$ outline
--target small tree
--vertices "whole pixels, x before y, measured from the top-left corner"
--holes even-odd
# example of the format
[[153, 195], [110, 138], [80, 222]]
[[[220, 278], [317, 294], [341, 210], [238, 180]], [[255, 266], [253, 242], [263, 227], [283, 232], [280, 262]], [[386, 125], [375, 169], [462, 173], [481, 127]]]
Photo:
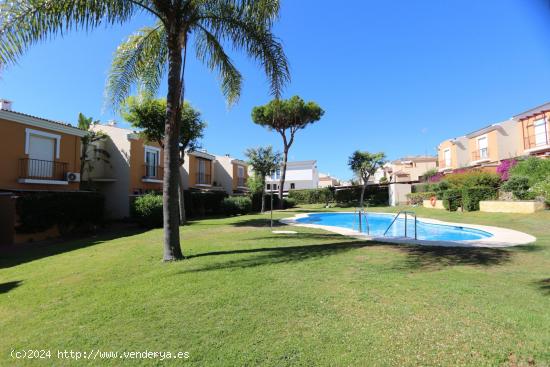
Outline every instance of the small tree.
[[[133, 127], [141, 129], [141, 134], [146, 140], [157, 142], [160, 146], [164, 148], [164, 142], [165, 132], [164, 125], [166, 117], [166, 99], [155, 99], [142, 95], [137, 97], [133, 96], [127, 98], [121, 110], [121, 114], [125, 120], [131, 123]], [[206, 124], [202, 119], [200, 112], [196, 111], [190, 104], [185, 102], [181, 110], [181, 120], [179, 138], [179, 163], [180, 167], [185, 163], [185, 150], [195, 150], [201, 147], [199, 142], [203, 135]], [[184, 224], [186, 220], [182, 180], [180, 175], [179, 182], [179, 202], [180, 222]]]
[[[104, 149], [98, 147], [97, 143], [107, 139], [108, 135], [101, 131], [89, 131], [90, 127], [99, 121], [93, 121], [92, 117], [87, 118], [81, 113], [79, 113], [78, 120], [78, 127], [83, 130], [87, 130], [87, 134], [81, 138], [81, 142], [80, 173], [82, 179], [80, 184], [80, 188], [83, 189], [85, 185], [90, 188], [92, 184], [91, 172], [92, 172], [94, 168], [93, 161], [101, 161], [107, 164], [110, 164], [110, 153]], [[87, 173], [87, 179], [86, 184], [83, 178], [85, 173]]]
[[364, 199], [364, 195], [370, 176], [374, 174], [378, 168], [382, 166], [385, 162], [385, 155], [383, 152], [375, 153], [364, 152], [357, 150], [349, 157], [348, 164], [350, 168], [362, 181], [362, 189], [359, 204], [362, 208]]
[[265, 177], [269, 175], [280, 167], [281, 155], [279, 152], [274, 152], [271, 146], [266, 147], [250, 148], [244, 153], [248, 157], [248, 162], [252, 168], [255, 176], [261, 183], [261, 212], [265, 212]]
[[297, 95], [287, 100], [283, 100], [275, 99], [263, 106], [254, 107], [252, 111], [252, 119], [254, 123], [275, 131], [279, 133], [283, 140], [283, 154], [282, 171], [279, 186], [279, 204], [282, 209], [283, 203], [283, 194], [289, 150], [293, 143], [297, 131], [303, 129], [308, 125], [317, 121], [323, 116], [324, 112], [315, 102], [306, 102]]

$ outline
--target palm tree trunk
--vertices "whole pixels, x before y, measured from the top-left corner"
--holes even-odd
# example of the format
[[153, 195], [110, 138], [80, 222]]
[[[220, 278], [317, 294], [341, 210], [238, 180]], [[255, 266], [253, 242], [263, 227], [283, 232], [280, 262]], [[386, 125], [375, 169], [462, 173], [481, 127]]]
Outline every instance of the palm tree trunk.
[[284, 185], [286, 177], [286, 173], [288, 156], [289, 147], [285, 144], [284, 149], [284, 153], [282, 169], [280, 181], [279, 186], [279, 209], [283, 209], [284, 208], [283, 197]]
[[179, 204], [178, 206], [179, 184], [179, 125], [181, 88], [182, 46], [183, 44], [180, 33], [170, 29], [167, 40], [168, 46], [168, 87], [164, 145], [165, 149], [164, 160], [163, 195], [163, 218], [164, 240], [164, 252], [163, 261], [170, 261], [184, 258], [180, 247], [179, 228]]

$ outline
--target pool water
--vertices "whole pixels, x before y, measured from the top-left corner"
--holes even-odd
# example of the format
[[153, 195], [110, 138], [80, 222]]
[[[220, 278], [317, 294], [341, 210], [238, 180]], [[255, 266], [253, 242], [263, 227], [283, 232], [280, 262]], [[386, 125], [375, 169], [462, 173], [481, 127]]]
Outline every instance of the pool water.
[[[452, 241], [477, 240], [492, 237], [491, 233], [471, 228], [450, 225], [426, 223], [419, 220], [417, 222], [417, 239], [421, 240], [440, 241]], [[315, 213], [296, 220], [298, 223], [323, 225], [328, 226], [339, 227], [358, 231], [358, 218], [357, 214], [351, 213]], [[382, 237], [396, 214], [367, 213], [369, 229], [369, 235], [377, 237]], [[405, 232], [405, 219], [403, 214], [393, 224], [387, 233], [385, 237], [403, 237]], [[409, 217], [407, 221], [407, 237], [414, 237], [414, 218]], [[362, 232], [367, 233], [367, 226], [363, 215], [363, 224]]]

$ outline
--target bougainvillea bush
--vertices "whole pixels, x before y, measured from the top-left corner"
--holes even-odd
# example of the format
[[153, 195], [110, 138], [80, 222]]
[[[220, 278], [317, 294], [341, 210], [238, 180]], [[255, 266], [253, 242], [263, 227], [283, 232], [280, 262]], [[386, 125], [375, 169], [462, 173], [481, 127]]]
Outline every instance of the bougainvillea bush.
[[517, 160], [515, 159], [509, 159], [507, 160], [503, 160], [497, 167], [497, 174], [500, 175], [501, 180], [506, 181], [508, 180], [510, 176], [509, 172], [511, 168], [512, 168], [517, 164]]

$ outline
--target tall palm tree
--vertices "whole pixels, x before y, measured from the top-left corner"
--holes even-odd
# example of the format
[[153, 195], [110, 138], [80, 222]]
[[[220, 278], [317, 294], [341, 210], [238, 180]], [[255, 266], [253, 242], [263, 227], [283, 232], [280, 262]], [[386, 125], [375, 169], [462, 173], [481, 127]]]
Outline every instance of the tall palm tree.
[[157, 20], [152, 27], [143, 28], [129, 38], [117, 50], [107, 84], [108, 101], [114, 106], [121, 104], [134, 86], [150, 93], [156, 92], [166, 71], [168, 84], [165, 129], [165, 144], [163, 189], [164, 223], [164, 261], [183, 259], [179, 236], [178, 195], [178, 140], [187, 50], [192, 41], [198, 59], [220, 74], [222, 91], [230, 104], [235, 103], [240, 95], [242, 76], [224, 49], [226, 44], [243, 51], [261, 64], [269, 80], [272, 93], [277, 99], [290, 77], [287, 61], [281, 44], [272, 32], [272, 26], [279, 13], [280, 0], [37, 0], [20, 0], [0, 3], [0, 64], [13, 64], [32, 45], [56, 35], [63, 35], [72, 30], [89, 30], [105, 24], [118, 24], [126, 22], [138, 13], [145, 12]]

